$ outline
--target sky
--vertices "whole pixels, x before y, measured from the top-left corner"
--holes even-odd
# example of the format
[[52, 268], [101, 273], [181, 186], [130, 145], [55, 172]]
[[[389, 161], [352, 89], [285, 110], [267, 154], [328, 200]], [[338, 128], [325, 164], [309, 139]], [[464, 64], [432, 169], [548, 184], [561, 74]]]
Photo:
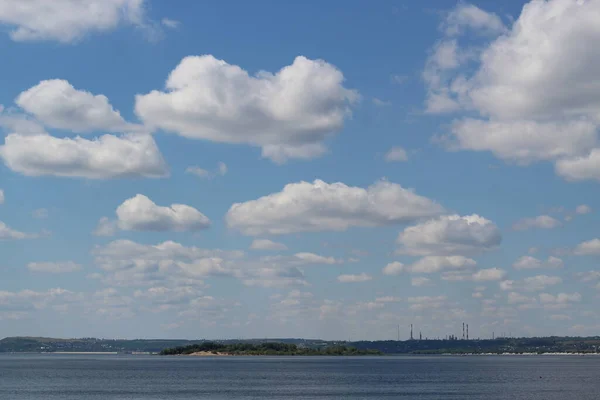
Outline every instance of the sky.
[[112, 0], [0, 0], [0, 336], [104, 337], [109, 338], [260, 338], [295, 337], [352, 340], [379, 340], [409, 337], [411, 324], [427, 338], [461, 335], [462, 323], [469, 323], [470, 337], [558, 335], [597, 335], [600, 293], [600, 139], [600, 0], [473, 1], [360, 1], [332, 2]]

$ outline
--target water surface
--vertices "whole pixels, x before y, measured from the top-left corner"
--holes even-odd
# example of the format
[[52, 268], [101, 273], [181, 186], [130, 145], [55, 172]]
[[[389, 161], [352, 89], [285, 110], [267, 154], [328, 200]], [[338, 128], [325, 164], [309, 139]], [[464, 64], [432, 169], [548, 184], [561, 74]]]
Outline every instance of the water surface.
[[0, 399], [21, 400], [141, 400], [238, 399], [421, 399], [425, 400], [450, 399], [597, 400], [600, 396], [600, 357], [545, 356], [427, 357], [351, 357], [347, 358], [307, 357], [231, 357], [209, 358], [145, 356], [73, 355], [0, 355]]

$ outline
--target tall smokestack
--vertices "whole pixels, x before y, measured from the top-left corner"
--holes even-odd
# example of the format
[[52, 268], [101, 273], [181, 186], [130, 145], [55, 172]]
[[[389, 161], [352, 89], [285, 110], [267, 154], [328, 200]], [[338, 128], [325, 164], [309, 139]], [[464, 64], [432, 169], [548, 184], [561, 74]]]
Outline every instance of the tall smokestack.
[[466, 328], [466, 339], [469, 340], [469, 326], [467, 323]]
[[413, 324], [411, 324], [410, 327], [410, 340], [413, 340]]
[[464, 341], [465, 337], [465, 324], [463, 321], [462, 326], [462, 338]]

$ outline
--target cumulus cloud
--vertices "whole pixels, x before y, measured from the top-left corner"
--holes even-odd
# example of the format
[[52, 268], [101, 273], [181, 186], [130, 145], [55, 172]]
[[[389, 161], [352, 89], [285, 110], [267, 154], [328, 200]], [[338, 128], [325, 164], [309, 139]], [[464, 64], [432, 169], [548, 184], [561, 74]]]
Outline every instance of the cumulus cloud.
[[560, 284], [563, 282], [562, 278], [555, 276], [539, 275], [532, 277], [528, 277], [524, 279], [524, 287], [528, 290], [536, 291], [543, 290], [548, 286], [551, 286]]
[[147, 28], [148, 24], [145, 20], [145, 0], [81, 0], [77, 1], [65, 0], [54, 0], [49, 2], [45, 0], [3, 0], [0, 4], [0, 23], [11, 27], [10, 36], [14, 41], [41, 41], [50, 40], [65, 43], [71, 43], [81, 39], [90, 33], [112, 31], [122, 24], [132, 25], [138, 27]]
[[4, 222], [0, 221], [0, 240], [6, 240], [13, 239], [11, 240], [31, 239], [39, 237], [39, 235], [35, 234], [26, 233], [15, 230], [11, 228], [7, 225]]
[[46, 176], [75, 177], [93, 179], [129, 178], [134, 177], [161, 178], [169, 175], [168, 168], [152, 136], [143, 134], [128, 134], [121, 136], [105, 135], [93, 140], [88, 140], [80, 137], [70, 138], [58, 138], [46, 134], [32, 135], [23, 135], [16, 133], [12, 133], [5, 137], [5, 144], [0, 147], [0, 155], [7, 167], [16, 172], [29, 176]]
[[531, 218], [525, 218], [518, 221], [512, 226], [513, 230], [521, 231], [535, 228], [540, 229], [552, 229], [561, 226], [561, 222], [551, 216], [545, 215], [535, 217]]
[[487, 12], [473, 5], [465, 3], [459, 3], [447, 16], [442, 26], [446, 35], [453, 36], [458, 34], [465, 29], [471, 29], [478, 33], [482, 33], [496, 35], [505, 32], [506, 28], [501, 19], [496, 14]]
[[498, 268], [492, 268], [488, 269], [483, 269], [478, 271], [472, 275], [472, 280], [477, 282], [484, 281], [495, 281], [502, 280], [506, 275], [506, 271]]
[[[497, 158], [523, 165], [543, 160], [554, 162], [557, 174], [568, 180], [600, 180], [600, 155], [598, 137], [600, 98], [598, 88], [599, 75], [597, 66], [600, 62], [600, 52], [596, 46], [600, 33], [597, 29], [600, 4], [594, 1], [551, 0], [547, 1], [532, 1], [524, 6], [518, 19], [508, 28], [504, 28], [501, 21], [486, 13], [464, 12], [472, 6], [461, 4], [450, 14], [445, 23], [445, 36], [435, 47], [425, 69], [424, 75], [428, 88], [428, 112], [465, 111], [479, 113], [481, 119], [465, 118], [454, 122], [449, 135], [443, 137], [442, 143], [455, 150], [491, 151]], [[488, 33], [498, 36], [482, 47], [461, 47], [457, 38], [469, 27], [479, 32], [484, 32], [482, 21], [487, 21]], [[440, 51], [440, 43], [452, 44], [445, 52]], [[468, 68], [457, 68], [465, 64], [465, 60], [473, 63]], [[445, 54], [445, 63], [440, 60], [439, 54]], [[467, 54], [462, 63], [460, 56]]]
[[389, 162], [401, 162], [408, 161], [408, 156], [406, 150], [403, 148], [398, 146], [394, 146], [396, 147], [393, 147], [387, 152], [385, 156], [385, 160]]
[[227, 277], [240, 280], [244, 284], [248, 286], [277, 287], [308, 286], [304, 273], [297, 267], [320, 263], [337, 264], [339, 260], [315, 255], [309, 256], [301, 253], [288, 257], [269, 257], [249, 258], [244, 252], [215, 249], [204, 249], [196, 247], [187, 247], [175, 242], [169, 241], [153, 245], [145, 245], [127, 240], [116, 240], [104, 246], [97, 246], [94, 250], [95, 264], [102, 271], [91, 276], [108, 284], [118, 286], [167, 286], [171, 287], [204, 285], [204, 280], [213, 277]]
[[600, 239], [596, 238], [588, 241], [583, 242], [577, 245], [574, 250], [574, 254], [579, 255], [600, 255]]
[[344, 231], [351, 227], [370, 227], [412, 222], [420, 218], [433, 216], [442, 212], [443, 208], [436, 203], [396, 184], [382, 180], [367, 188], [351, 187], [339, 182], [330, 184], [316, 179], [313, 183], [305, 182], [287, 184], [282, 191], [250, 201], [232, 205], [225, 218], [229, 227], [240, 231], [246, 235], [254, 235], [269, 234], [273, 235], [315, 231]]
[[414, 273], [423, 273], [427, 274], [431, 273], [435, 273], [447, 270], [466, 270], [474, 268], [476, 264], [475, 260], [462, 256], [426, 256], [409, 265], [405, 265], [399, 262], [394, 262], [390, 263], [384, 267], [383, 272], [386, 275], [396, 275], [403, 272]]
[[286, 250], [289, 248], [284, 244], [272, 241], [268, 239], [254, 239], [250, 246], [250, 249], [257, 250], [270, 250], [277, 251], [282, 250]]
[[561, 122], [538, 122], [529, 120], [509, 121], [492, 121], [467, 118], [453, 122], [451, 130], [452, 135], [442, 137], [442, 143], [450, 150], [491, 151], [497, 158], [520, 165], [527, 165], [536, 161], [555, 160], [585, 153], [598, 144], [596, 124], [590, 121], [580, 120]]
[[570, 181], [595, 180], [600, 182], [600, 148], [597, 148], [590, 151], [588, 154], [581, 156], [559, 160], [556, 164], [556, 170], [557, 174]]
[[341, 129], [346, 118], [350, 116], [349, 106], [359, 98], [357, 93], [343, 86], [344, 76], [338, 69], [322, 60], [311, 60], [301, 56], [297, 57], [292, 64], [274, 74], [262, 71], [253, 76], [238, 66], [228, 64], [209, 55], [185, 57], [169, 75], [164, 92], [155, 90], [145, 95], [136, 95], [135, 113], [149, 126], [178, 134], [185, 137], [225, 143], [254, 145], [263, 148], [263, 156], [279, 163], [285, 162], [289, 158], [308, 159], [325, 153], [323, 142], [325, 138]]
[[571, 294], [565, 293], [560, 293], [556, 295], [545, 293], [541, 293], [539, 296], [540, 302], [544, 304], [557, 305], [565, 305], [569, 303], [580, 302], [583, 296], [576, 292]]
[[364, 282], [372, 280], [371, 276], [365, 273], [360, 273], [362, 274], [347, 274], [339, 275], [337, 278], [338, 281], [344, 283], [357, 283]]
[[95, 95], [89, 92], [77, 90], [67, 80], [54, 79], [42, 81], [37, 85], [25, 91], [18, 96], [15, 102], [24, 110], [31, 114], [47, 126], [60, 129], [68, 130], [79, 133], [90, 132], [100, 130], [119, 132], [129, 130], [135, 126], [127, 124], [118, 112], [113, 109], [106, 96], [102, 95]]
[[0, 205], [4, 204], [5, 201], [5, 197], [4, 192], [1, 188], [0, 191]]
[[81, 270], [81, 265], [71, 261], [65, 261], [61, 262], [33, 262], [28, 264], [27, 267], [30, 271], [36, 272], [51, 273], [66, 273], [75, 272]]
[[437, 218], [406, 228], [399, 235], [397, 239], [398, 248], [397, 253], [401, 254], [427, 256], [432, 255], [444, 255], [473, 254], [494, 249], [499, 245], [502, 239], [499, 229], [493, 222], [478, 215], [474, 214], [468, 216], [450, 215]]
[[147, 197], [138, 193], [137, 195], [132, 198], [125, 200], [116, 210], [118, 227], [123, 230], [140, 231], [177, 231], [181, 232], [186, 231], [196, 231], [208, 228], [211, 224], [209, 219], [198, 210], [190, 206], [182, 204], [173, 204], [168, 207], [159, 206]]
[[561, 268], [565, 265], [562, 259], [552, 256], [548, 257], [546, 261], [541, 260], [531, 256], [522, 256], [511, 265], [517, 270], [528, 269], [553, 268]]

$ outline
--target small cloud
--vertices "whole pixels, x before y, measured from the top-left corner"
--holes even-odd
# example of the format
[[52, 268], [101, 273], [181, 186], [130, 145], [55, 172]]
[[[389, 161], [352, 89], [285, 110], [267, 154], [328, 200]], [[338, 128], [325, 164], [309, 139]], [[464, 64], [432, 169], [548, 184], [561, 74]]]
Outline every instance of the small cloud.
[[48, 210], [44, 208], [39, 208], [41, 209], [37, 209], [32, 212], [32, 217], [35, 218], [40, 219], [44, 219], [48, 217]]
[[219, 174], [222, 176], [223, 176], [228, 172], [228, 168], [226, 164], [223, 162], [219, 162], [218, 165]]
[[201, 168], [197, 166], [191, 166], [186, 169], [186, 173], [192, 174], [198, 177], [203, 178], [209, 178], [211, 177], [211, 173], [207, 170]]
[[415, 277], [411, 279], [411, 285], [417, 287], [425, 286], [430, 284], [431, 283], [431, 279], [424, 277]]
[[102, 217], [99, 222], [95, 230], [93, 231], [93, 235], [98, 236], [104, 236], [106, 237], [114, 235], [117, 229], [117, 221], [111, 220], [107, 217]]
[[562, 226], [559, 220], [547, 215], [541, 215], [536, 217], [530, 218], [524, 218], [518, 221], [514, 224], [512, 228], [516, 231], [520, 231], [527, 230], [535, 228], [542, 229], [551, 229]]
[[0, 205], [4, 204], [5, 199], [4, 192], [1, 188], [0, 190]]
[[391, 77], [391, 82], [395, 84], [403, 84], [408, 81], [409, 77], [406, 75], [393, 74]]
[[364, 282], [372, 280], [371, 276], [365, 273], [361, 273], [361, 274], [354, 275], [350, 274], [342, 275], [338, 276], [337, 279], [339, 282], [346, 283], [357, 283]]
[[219, 162], [215, 171], [213, 172], [202, 168], [198, 166], [191, 166], [186, 169], [186, 173], [192, 174], [200, 178], [205, 179], [211, 179], [218, 175], [223, 177], [228, 171], [228, 166], [223, 162]]
[[408, 156], [406, 150], [401, 147], [397, 146], [393, 147], [387, 152], [385, 156], [385, 160], [389, 162], [403, 162], [408, 161]]
[[268, 239], [255, 239], [250, 246], [250, 249], [255, 250], [286, 250], [289, 248], [284, 244], [272, 241]]
[[590, 206], [583, 204], [578, 206], [577, 207], [575, 211], [577, 214], [582, 215], [588, 214], [592, 212], [592, 210]]
[[163, 18], [161, 21], [162, 25], [168, 28], [175, 29], [179, 28], [179, 27], [181, 24], [181, 22], [179, 21], [167, 18]]
[[537, 254], [535, 253], [539, 252], [539, 248], [535, 247], [531, 247], [528, 249], [528, 253], [534, 255], [532, 254]]
[[372, 100], [375, 105], [380, 106], [387, 106], [391, 105], [391, 102], [382, 100], [374, 97]]
[[59, 274], [60, 273], [66, 273], [75, 272], [81, 270], [81, 265], [70, 261], [66, 261], [62, 262], [33, 262], [28, 264], [27, 267], [30, 271], [34, 272], [53, 273]]

